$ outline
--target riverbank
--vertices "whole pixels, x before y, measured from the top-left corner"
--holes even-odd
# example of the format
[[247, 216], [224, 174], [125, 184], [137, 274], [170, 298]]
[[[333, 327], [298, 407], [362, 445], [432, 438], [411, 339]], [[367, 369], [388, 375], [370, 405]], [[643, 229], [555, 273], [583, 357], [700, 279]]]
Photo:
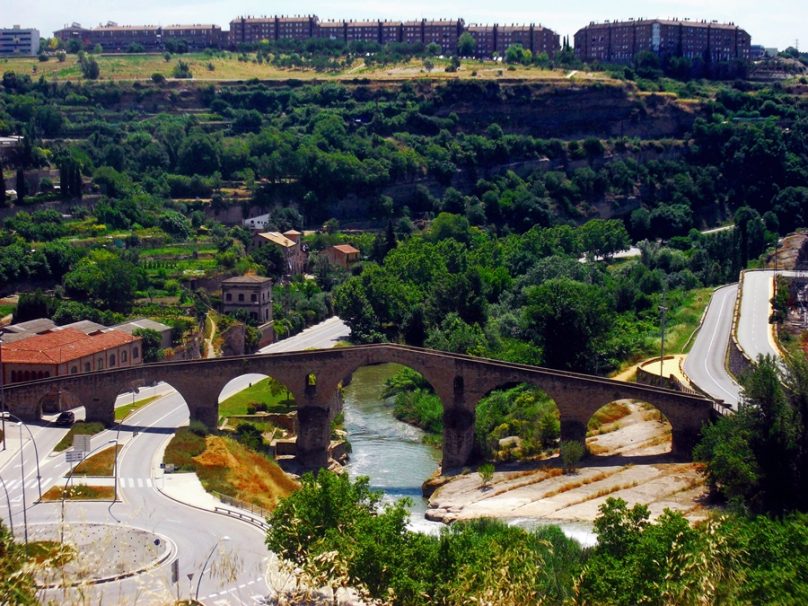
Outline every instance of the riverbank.
[[679, 459], [670, 454], [670, 425], [654, 410], [639, 403], [626, 403], [631, 413], [614, 422], [599, 428], [598, 433], [587, 438], [589, 452], [598, 453], [583, 460], [576, 474], [564, 475], [558, 456], [539, 461], [498, 465], [492, 480], [484, 487], [479, 474], [472, 470], [451, 477], [430, 496], [426, 513], [427, 519], [444, 523], [481, 517], [505, 519], [533, 520], [537, 523], [592, 522], [598, 514], [598, 509], [608, 497], [620, 497], [630, 504], [643, 503], [649, 507], [652, 519], [658, 517], [666, 508], [682, 512], [691, 522], [703, 519], [708, 515], [707, 490], [697, 464]]

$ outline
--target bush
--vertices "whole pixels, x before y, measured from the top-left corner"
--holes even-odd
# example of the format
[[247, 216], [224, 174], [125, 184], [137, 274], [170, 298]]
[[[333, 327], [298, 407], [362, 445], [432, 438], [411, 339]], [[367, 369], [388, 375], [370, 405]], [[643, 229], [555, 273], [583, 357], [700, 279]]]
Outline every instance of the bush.
[[209, 428], [202, 422], [197, 420], [191, 420], [188, 427], [189, 431], [198, 436], [203, 437], [207, 436], [210, 432]]
[[154, 73], [151, 77], [152, 81], [157, 84], [161, 84], [165, 82], [166, 80], [165, 76], [162, 74], [158, 73]]
[[563, 441], [560, 446], [560, 455], [565, 473], [573, 473], [577, 470], [577, 465], [583, 457], [585, 451], [583, 443], [573, 440], [571, 441]]
[[193, 76], [188, 63], [180, 59], [175, 66], [173, 70], [173, 74], [174, 78], [181, 79], [189, 79], [193, 78]]

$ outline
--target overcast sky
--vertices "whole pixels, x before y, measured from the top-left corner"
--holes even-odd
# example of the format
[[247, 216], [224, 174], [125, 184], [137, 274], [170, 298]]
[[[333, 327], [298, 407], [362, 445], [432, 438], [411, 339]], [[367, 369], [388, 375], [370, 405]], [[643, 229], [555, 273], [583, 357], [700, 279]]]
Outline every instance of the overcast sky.
[[413, 0], [406, 2], [344, 0], [340, 1], [308, 0], [238, 0], [231, 2], [216, 0], [13, 0], [0, 0], [0, 28], [16, 24], [39, 29], [42, 36], [51, 36], [54, 30], [75, 21], [85, 26], [93, 26], [109, 20], [124, 24], [216, 23], [227, 29], [230, 19], [241, 15], [316, 13], [321, 19], [338, 18], [386, 18], [461, 17], [468, 23], [540, 22], [562, 35], [570, 35], [589, 22], [634, 17], [673, 17], [734, 22], [750, 32], [754, 44], [784, 48], [801, 39], [800, 48], [808, 50], [808, 0], [613, 0], [573, 0], [541, 3], [534, 0], [511, 0], [507, 3], [451, 0]]

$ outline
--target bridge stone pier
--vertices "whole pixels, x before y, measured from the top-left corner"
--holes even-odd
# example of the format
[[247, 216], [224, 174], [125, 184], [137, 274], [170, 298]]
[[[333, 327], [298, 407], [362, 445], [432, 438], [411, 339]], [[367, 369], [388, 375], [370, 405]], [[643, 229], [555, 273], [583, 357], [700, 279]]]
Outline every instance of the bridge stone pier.
[[215, 428], [218, 420], [218, 396], [229, 381], [245, 373], [261, 373], [272, 377], [286, 387], [295, 398], [298, 410], [297, 458], [305, 467], [315, 469], [327, 466], [332, 421], [340, 409], [339, 387], [342, 381], [363, 366], [392, 362], [407, 366], [421, 373], [431, 385], [444, 406], [444, 441], [442, 465], [444, 470], [466, 465], [472, 452], [476, 405], [492, 390], [520, 383], [529, 383], [543, 390], [556, 402], [560, 416], [562, 440], [584, 440], [588, 420], [601, 406], [617, 400], [630, 399], [651, 403], [666, 416], [672, 427], [673, 451], [688, 457], [703, 425], [712, 415], [712, 401], [701, 396], [640, 384], [628, 383], [592, 376], [397, 345], [382, 344], [324, 350], [149, 364], [138, 367], [61, 377], [10, 385], [5, 388], [6, 408], [27, 421], [40, 418], [42, 399], [59, 391], [64, 408], [85, 405], [88, 420], [112, 424], [114, 420], [114, 403], [118, 394], [132, 386], [164, 381], [177, 390], [188, 404], [191, 417]]

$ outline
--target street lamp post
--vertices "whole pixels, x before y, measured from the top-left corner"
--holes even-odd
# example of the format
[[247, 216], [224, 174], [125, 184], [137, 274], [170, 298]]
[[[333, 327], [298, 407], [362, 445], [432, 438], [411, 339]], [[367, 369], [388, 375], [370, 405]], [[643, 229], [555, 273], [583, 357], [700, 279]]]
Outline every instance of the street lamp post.
[[197, 602], [202, 578], [203, 577], [208, 564], [221, 542], [225, 542], [231, 539], [227, 536], [222, 536], [214, 545], [207, 557], [204, 563], [201, 571], [199, 575], [195, 592], [194, 599]]
[[102, 448], [111, 444], [115, 444], [117, 449], [117, 440], [112, 439], [101, 444], [84, 455], [77, 465], [71, 468], [69, 472], [62, 491], [61, 504], [61, 538], [60, 542], [64, 544], [64, 531], [65, 509], [65, 502], [66, 492], [74, 471], [78, 466], [92, 454]]
[[[29, 435], [34, 447], [37, 472], [37, 479], [39, 498], [40, 502], [42, 498], [41, 481], [41, 477], [39, 461], [38, 448], [30, 428], [17, 416], [7, 411], [4, 411], [3, 415], [16, 420], [21, 427], [24, 426]], [[20, 449], [22, 450], [22, 438]]]
[[659, 309], [661, 316], [661, 341], [660, 364], [660, 375], [661, 379], [664, 378], [663, 368], [664, 366], [664, 355], [665, 333], [666, 313], [668, 310], [668, 308], [664, 306], [660, 306]]
[[0, 483], [1, 483], [6, 496], [7, 504], [9, 515], [9, 523], [12, 537], [14, 533], [13, 520], [10, 497], [4, 480], [0, 476]]
[[24, 532], [25, 544], [27, 553], [28, 539], [27, 516], [26, 494], [25, 485], [24, 463], [23, 446], [23, 439], [22, 428], [23, 424], [20, 420], [18, 423], [20, 438], [20, 454], [21, 482], [21, 486], [23, 509]]

